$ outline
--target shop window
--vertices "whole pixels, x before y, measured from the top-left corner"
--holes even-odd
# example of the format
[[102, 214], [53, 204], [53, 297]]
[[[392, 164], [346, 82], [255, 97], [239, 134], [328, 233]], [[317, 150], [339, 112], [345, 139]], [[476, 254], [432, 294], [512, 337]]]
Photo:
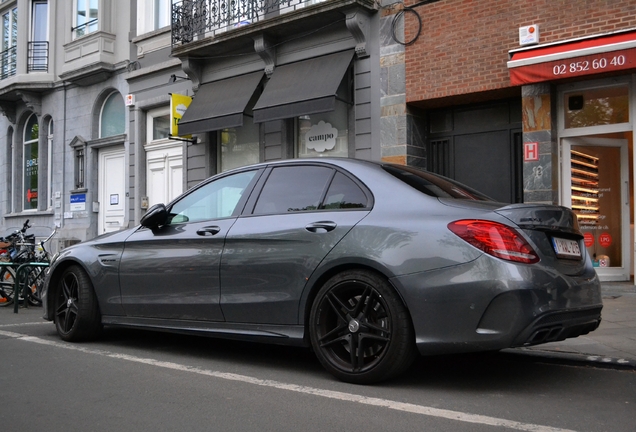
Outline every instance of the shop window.
[[75, 0], [74, 7], [74, 22], [75, 24], [72, 30], [74, 39], [81, 37], [98, 30], [98, 0]]
[[122, 97], [118, 92], [114, 92], [109, 96], [107, 97], [102, 107], [100, 118], [100, 138], [113, 136], [125, 133], [125, 105]]
[[242, 166], [258, 163], [260, 159], [259, 130], [259, 125], [253, 123], [250, 117], [244, 117], [244, 123], [242, 127], [222, 129], [219, 133], [221, 172]]
[[626, 123], [630, 122], [629, 115], [629, 92], [627, 86], [598, 88], [566, 93], [564, 95], [564, 101], [565, 129], [606, 125]]
[[26, 123], [24, 130], [22, 161], [23, 173], [23, 208], [25, 211], [32, 210], [37, 210], [38, 206], [38, 198], [39, 160], [38, 156], [39, 148], [39, 126], [37, 116], [33, 113]]
[[300, 158], [313, 157], [349, 157], [348, 140], [348, 126], [350, 101], [352, 98], [349, 93], [349, 84], [346, 75], [339, 87], [335, 104], [335, 110], [317, 114], [297, 116], [296, 156]]

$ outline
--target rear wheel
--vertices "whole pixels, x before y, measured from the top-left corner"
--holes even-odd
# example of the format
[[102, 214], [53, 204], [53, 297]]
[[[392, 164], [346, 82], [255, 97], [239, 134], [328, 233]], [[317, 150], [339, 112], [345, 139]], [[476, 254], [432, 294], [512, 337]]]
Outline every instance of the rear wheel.
[[3, 267], [0, 271], [0, 307], [8, 306], [12, 304], [14, 299], [15, 281], [15, 276], [12, 269], [8, 267]]
[[312, 306], [310, 317], [309, 330], [312, 346], [323, 366], [336, 377], [347, 382], [363, 384], [381, 381], [398, 375], [410, 366], [416, 355], [412, 325], [408, 311], [395, 291], [383, 277], [369, 271], [354, 270], [341, 273], [331, 278], [320, 290]]
[[68, 341], [77, 341], [92, 340], [99, 336], [102, 330], [101, 317], [96, 296], [89, 277], [81, 267], [74, 265], [65, 270], [57, 285], [54, 304], [56, 329], [62, 339]]

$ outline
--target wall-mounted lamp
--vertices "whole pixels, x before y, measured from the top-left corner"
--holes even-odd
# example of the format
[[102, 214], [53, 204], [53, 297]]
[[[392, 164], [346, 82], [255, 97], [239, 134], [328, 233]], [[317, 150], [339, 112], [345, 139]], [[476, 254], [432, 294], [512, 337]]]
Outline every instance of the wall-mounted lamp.
[[190, 80], [190, 78], [186, 77], [178, 76], [174, 74], [172, 74], [169, 78], [169, 79], [168, 83], [170, 84], [175, 82], [180, 79], [181, 80]]

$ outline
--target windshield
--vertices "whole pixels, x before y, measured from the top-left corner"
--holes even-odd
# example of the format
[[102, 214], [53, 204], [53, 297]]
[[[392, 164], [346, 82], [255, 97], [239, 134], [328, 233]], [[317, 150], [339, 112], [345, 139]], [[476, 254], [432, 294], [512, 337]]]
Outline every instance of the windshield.
[[410, 167], [398, 165], [388, 165], [382, 165], [382, 169], [421, 192], [430, 196], [441, 198], [450, 198], [471, 200], [484, 201], [494, 201], [491, 198], [467, 186], [448, 178], [425, 171]]

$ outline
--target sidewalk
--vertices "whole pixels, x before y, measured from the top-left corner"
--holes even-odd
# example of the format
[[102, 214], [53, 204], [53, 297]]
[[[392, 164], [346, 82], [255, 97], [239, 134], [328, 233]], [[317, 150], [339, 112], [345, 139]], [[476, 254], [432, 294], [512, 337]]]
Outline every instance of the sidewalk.
[[507, 351], [558, 359], [570, 360], [576, 362], [588, 362], [605, 364], [611, 366], [636, 369], [636, 287], [629, 282], [604, 282], [602, 286], [603, 303], [602, 320], [600, 327], [590, 334], [559, 342], [553, 342], [526, 348], [520, 348]]

